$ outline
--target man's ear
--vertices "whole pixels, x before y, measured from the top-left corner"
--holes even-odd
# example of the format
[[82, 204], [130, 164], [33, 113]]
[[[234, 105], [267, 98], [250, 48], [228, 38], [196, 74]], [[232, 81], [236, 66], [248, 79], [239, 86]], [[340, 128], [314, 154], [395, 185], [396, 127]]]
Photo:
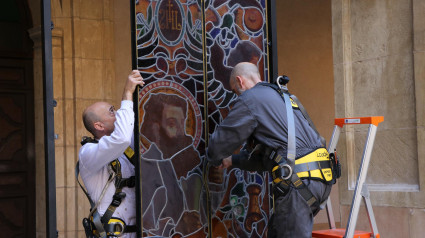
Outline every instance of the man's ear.
[[104, 126], [102, 122], [95, 122], [94, 124], [94, 128], [98, 131], [103, 131], [104, 130]]
[[241, 89], [244, 83], [244, 82], [241, 76], [236, 76], [236, 81], [240, 89]]

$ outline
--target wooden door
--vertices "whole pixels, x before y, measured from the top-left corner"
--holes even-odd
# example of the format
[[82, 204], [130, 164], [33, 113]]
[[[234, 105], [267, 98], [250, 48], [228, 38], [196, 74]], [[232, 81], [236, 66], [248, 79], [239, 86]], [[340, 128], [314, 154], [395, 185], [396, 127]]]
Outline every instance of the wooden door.
[[0, 225], [1, 237], [35, 237], [35, 195], [34, 150], [34, 110], [32, 59], [32, 46], [27, 31], [31, 24], [25, 0], [6, 0], [0, 2], [0, 29], [2, 33], [0, 39]]

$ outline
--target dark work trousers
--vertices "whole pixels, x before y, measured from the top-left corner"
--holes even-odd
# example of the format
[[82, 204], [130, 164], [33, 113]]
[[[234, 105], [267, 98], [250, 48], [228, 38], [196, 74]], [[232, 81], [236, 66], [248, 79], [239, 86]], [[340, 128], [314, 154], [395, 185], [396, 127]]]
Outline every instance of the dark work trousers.
[[320, 204], [326, 200], [330, 193], [332, 185], [327, 185], [323, 182], [312, 180], [302, 180], [309, 188], [312, 193], [319, 201], [318, 205], [310, 207], [304, 199], [295, 188], [290, 187], [288, 192], [284, 195], [279, 196], [274, 198], [275, 207], [274, 212], [269, 222], [268, 233], [268, 238], [311, 238], [313, 226], [313, 217], [317, 214], [320, 209]]

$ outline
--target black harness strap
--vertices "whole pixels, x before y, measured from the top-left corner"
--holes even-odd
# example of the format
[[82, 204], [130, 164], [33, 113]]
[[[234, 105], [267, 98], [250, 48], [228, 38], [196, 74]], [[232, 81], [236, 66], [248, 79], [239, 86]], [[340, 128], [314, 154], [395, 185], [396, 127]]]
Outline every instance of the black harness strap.
[[114, 184], [116, 188], [112, 201], [108, 208], [105, 212], [101, 219], [102, 224], [108, 224], [108, 223], [116, 209], [121, 203], [122, 201], [126, 196], [126, 194], [121, 190], [125, 187], [134, 187], [135, 185], [135, 176], [131, 176], [130, 178], [124, 179], [122, 177], [121, 169], [121, 165], [118, 159], [116, 159], [110, 163], [110, 165], [112, 169], [115, 173], [116, 175], [115, 180], [115, 184]]
[[[101, 218], [97, 211], [93, 211], [96, 205], [90, 197], [87, 191], [83, 187], [78, 178], [79, 172], [79, 161], [77, 161], [75, 172], [76, 177], [79, 184], [88, 199], [90, 203], [91, 208], [91, 212], [93, 215], [93, 224], [96, 228], [101, 236], [108, 235], [114, 235], [113, 233], [115, 230], [114, 225], [107, 224], [111, 218], [117, 207], [121, 204], [122, 200], [127, 196], [122, 190], [125, 186], [131, 188], [135, 186], [135, 175], [128, 178], [122, 178], [121, 165], [118, 159], [116, 159], [109, 164], [109, 165], [115, 174], [115, 180], [114, 184], [116, 188], [111, 204], [110, 204], [102, 217]], [[136, 157], [134, 151], [129, 146], [124, 153], [128, 160], [134, 165], [134, 161]], [[123, 233], [137, 232], [137, 226], [133, 225], [125, 225]], [[89, 137], [84, 136], [81, 142], [82, 145], [89, 143], [98, 143], [98, 141]], [[109, 179], [111, 179], [112, 174]]]
[[136, 158], [134, 150], [130, 147], [128, 147], [124, 152], [124, 154], [129, 161], [134, 165], [136, 164]]
[[[295, 133], [293, 114], [294, 115], [293, 109], [288, 100], [290, 100], [290, 94], [285, 85], [281, 86], [282, 85], [277, 86], [272, 84], [267, 83], [263, 83], [264, 86], [268, 86], [276, 90], [285, 102], [287, 114], [288, 126], [288, 154], [287, 159], [292, 170], [289, 173], [289, 178], [282, 176], [283, 180], [278, 183], [274, 185], [275, 189], [282, 194], [286, 194], [286, 190], [287, 192], [290, 185], [296, 188], [301, 196], [302, 196], [309, 206], [311, 206], [316, 203], [319, 202], [304, 183], [293, 170], [295, 166], [295, 158], [288, 158], [291, 153], [289, 153], [290, 148], [295, 151], [295, 141], [289, 139], [294, 138], [295, 134], [289, 136], [290, 132]], [[280, 155], [276, 153], [276, 154], [273, 158], [280, 167], [274, 171], [280, 170], [280, 173], [287, 175], [288, 171], [286, 171], [285, 165], [287, 162], [283, 160]], [[279, 195], [278, 193], [274, 195]]]
[[123, 198], [125, 198], [126, 194], [122, 192], [122, 187], [119, 187], [122, 176], [121, 169], [121, 165], [118, 159], [114, 160], [110, 164], [113, 170], [116, 174], [115, 183], [116, 190], [111, 203], [105, 212], [101, 219], [102, 224], [104, 224], [104, 226], [108, 223], [116, 209], [121, 203]]

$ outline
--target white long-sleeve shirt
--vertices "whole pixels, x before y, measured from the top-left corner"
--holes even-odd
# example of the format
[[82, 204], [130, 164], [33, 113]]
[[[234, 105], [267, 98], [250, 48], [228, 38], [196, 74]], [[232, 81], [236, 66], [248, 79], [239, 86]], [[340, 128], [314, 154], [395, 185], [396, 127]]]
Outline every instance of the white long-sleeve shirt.
[[[121, 164], [122, 178], [127, 178], [135, 175], [134, 167], [123, 153], [129, 145], [134, 149], [133, 140], [134, 118], [133, 105], [133, 101], [121, 101], [121, 107], [116, 113], [116, 120], [114, 124], [115, 128], [110, 136], [104, 136], [99, 139], [98, 143], [87, 143], [79, 149], [79, 160], [80, 174], [86, 188], [90, 196], [95, 203], [98, 201], [102, 191], [109, 178], [108, 165], [110, 162], [118, 158]], [[113, 213], [113, 217], [118, 217], [124, 220], [127, 225], [134, 225], [136, 222], [136, 213], [135, 188], [124, 187], [122, 191], [127, 195]], [[97, 209], [101, 216], [104, 214], [111, 202], [116, 189], [113, 180], [109, 185]], [[136, 237], [136, 233], [127, 233], [124, 237]]]

